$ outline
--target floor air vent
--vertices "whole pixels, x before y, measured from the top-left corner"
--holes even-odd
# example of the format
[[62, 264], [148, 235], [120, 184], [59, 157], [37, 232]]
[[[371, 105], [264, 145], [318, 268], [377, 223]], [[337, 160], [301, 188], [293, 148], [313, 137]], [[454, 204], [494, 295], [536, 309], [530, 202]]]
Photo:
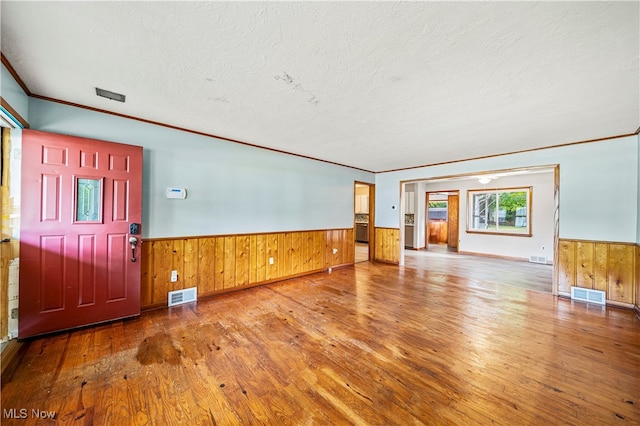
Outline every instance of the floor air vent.
[[168, 306], [172, 306], [185, 303], [192, 302], [197, 300], [197, 290], [196, 286], [191, 288], [174, 291], [170, 291], [168, 294]]
[[531, 263], [535, 263], [546, 264], [547, 262], [547, 261], [546, 257], [536, 256], [530, 256], [530, 261]]
[[598, 304], [605, 305], [606, 303], [605, 292], [603, 291], [589, 289], [571, 286], [571, 299], [581, 301]]

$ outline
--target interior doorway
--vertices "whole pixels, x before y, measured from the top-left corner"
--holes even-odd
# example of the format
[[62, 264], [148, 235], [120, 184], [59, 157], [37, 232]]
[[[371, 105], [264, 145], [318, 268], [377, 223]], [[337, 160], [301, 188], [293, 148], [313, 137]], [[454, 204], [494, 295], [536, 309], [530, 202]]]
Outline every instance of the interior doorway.
[[[459, 235], [456, 241], [452, 235], [448, 236], [447, 246], [437, 246], [441, 250], [424, 250], [424, 254], [442, 254], [446, 257], [456, 256], [460, 254], [499, 258], [521, 262], [530, 262], [532, 258], [545, 257], [547, 268], [553, 267], [552, 286], [552, 294], [558, 295], [559, 269], [558, 265], [559, 235], [559, 194], [560, 190], [559, 177], [560, 170], [558, 165], [542, 165], [522, 168], [487, 170], [477, 174], [446, 175], [400, 182], [400, 199], [401, 203], [407, 200], [406, 186], [415, 185], [420, 189], [418, 194], [458, 192], [458, 230], [448, 229], [450, 233]], [[509, 233], [483, 232], [468, 229], [473, 212], [470, 212], [470, 194], [480, 191], [498, 192], [515, 188], [528, 188], [536, 194], [528, 208], [529, 215], [526, 219], [536, 231], [528, 238], [514, 238]], [[417, 220], [420, 227], [419, 238], [425, 238], [424, 247], [429, 249], [428, 238], [427, 197], [415, 204], [419, 207]], [[399, 265], [405, 266], [405, 254], [413, 255], [417, 252], [406, 251], [403, 245], [406, 225], [400, 214], [400, 230]], [[448, 246], [453, 241], [457, 242], [456, 253], [452, 253]], [[453, 210], [447, 202], [448, 211], [447, 218], [454, 218]], [[502, 213], [497, 211], [496, 217], [499, 221]], [[551, 252], [541, 252], [551, 246]], [[461, 233], [459, 227], [465, 227]]]
[[374, 192], [375, 185], [362, 182], [355, 182], [354, 187], [354, 224], [355, 254], [354, 263], [369, 261], [373, 258], [374, 236]]
[[425, 240], [425, 245], [427, 250], [437, 247], [446, 248], [451, 251], [458, 252], [459, 232], [459, 191], [453, 190], [449, 191], [427, 192], [425, 197], [426, 201]]

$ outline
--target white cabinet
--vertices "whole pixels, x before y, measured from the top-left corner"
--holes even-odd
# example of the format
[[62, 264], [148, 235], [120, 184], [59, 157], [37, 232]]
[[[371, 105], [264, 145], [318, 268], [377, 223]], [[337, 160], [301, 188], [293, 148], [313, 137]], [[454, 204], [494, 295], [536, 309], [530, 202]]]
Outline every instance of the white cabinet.
[[415, 212], [415, 192], [405, 192], [405, 213], [410, 214], [414, 214]]
[[358, 195], [356, 196], [356, 200], [355, 213], [358, 214], [368, 214], [369, 212], [369, 196], [367, 195]]

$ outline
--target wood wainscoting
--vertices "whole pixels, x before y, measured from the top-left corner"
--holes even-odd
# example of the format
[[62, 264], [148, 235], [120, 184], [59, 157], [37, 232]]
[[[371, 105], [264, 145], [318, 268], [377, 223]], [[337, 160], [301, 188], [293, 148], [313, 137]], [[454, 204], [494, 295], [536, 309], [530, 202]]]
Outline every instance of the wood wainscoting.
[[[211, 236], [152, 239], [143, 240], [142, 247], [141, 308], [146, 309], [167, 305], [169, 291], [197, 287], [198, 297], [204, 297], [325, 270], [329, 268], [354, 263], [355, 255], [354, 229], [345, 229]], [[178, 271], [178, 282], [170, 282], [172, 270]]]
[[428, 229], [428, 244], [448, 244], [449, 238], [448, 224], [446, 220], [429, 220]]
[[635, 255], [636, 260], [635, 267], [635, 312], [640, 319], [640, 245], [636, 245], [635, 249], [636, 257]]
[[638, 303], [637, 292], [640, 286], [637, 282], [640, 278], [636, 260], [640, 255], [640, 249], [637, 245], [630, 243], [622, 243], [578, 240], [560, 239], [558, 243], [558, 294], [563, 295], [569, 295], [572, 286], [605, 291], [607, 303], [630, 307]]
[[375, 227], [375, 234], [374, 260], [388, 263], [399, 264], [400, 244], [400, 230], [397, 228], [389, 228]]

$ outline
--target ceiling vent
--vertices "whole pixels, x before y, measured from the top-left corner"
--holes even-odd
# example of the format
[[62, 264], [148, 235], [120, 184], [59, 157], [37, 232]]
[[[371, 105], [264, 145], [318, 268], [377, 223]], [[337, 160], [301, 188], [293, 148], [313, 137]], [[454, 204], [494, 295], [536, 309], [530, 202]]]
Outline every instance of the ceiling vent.
[[96, 93], [98, 96], [117, 101], [125, 103], [125, 95], [98, 88], [96, 86]]

